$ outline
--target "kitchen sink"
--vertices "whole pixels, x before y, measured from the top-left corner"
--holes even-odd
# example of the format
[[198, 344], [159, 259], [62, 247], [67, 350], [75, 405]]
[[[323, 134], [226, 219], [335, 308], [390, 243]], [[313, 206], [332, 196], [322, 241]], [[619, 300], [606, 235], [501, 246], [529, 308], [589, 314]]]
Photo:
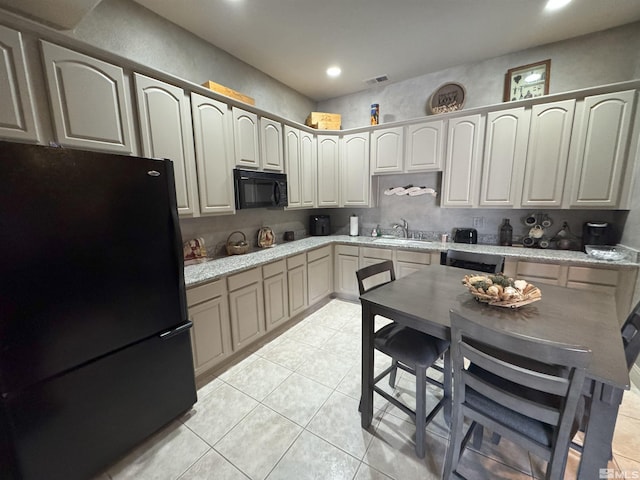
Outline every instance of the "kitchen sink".
[[396, 237], [390, 238], [381, 237], [373, 240], [373, 243], [378, 243], [398, 245], [405, 245], [410, 243], [421, 242], [416, 239], [404, 238], [400, 238]]

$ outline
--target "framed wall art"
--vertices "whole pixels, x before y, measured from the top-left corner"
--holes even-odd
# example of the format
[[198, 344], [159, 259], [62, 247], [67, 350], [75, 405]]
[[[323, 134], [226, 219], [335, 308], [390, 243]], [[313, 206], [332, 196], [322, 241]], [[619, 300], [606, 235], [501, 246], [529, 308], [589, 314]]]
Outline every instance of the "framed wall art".
[[541, 96], [549, 93], [549, 87], [550, 69], [551, 59], [514, 68], [508, 70], [505, 76], [504, 96], [503, 101], [511, 101], [522, 100]]

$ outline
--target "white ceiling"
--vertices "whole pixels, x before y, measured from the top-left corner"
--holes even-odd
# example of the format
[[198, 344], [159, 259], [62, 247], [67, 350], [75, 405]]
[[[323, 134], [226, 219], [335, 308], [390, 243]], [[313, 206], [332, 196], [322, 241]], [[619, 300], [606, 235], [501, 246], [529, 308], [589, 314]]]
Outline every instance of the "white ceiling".
[[[352, 93], [369, 88], [365, 80], [387, 74], [391, 83], [462, 64], [478, 61], [640, 20], [640, 0], [575, 0], [562, 10], [552, 13], [544, 12], [545, 0], [133, 0], [316, 101]], [[101, 0], [0, 0], [0, 5], [46, 19], [68, 28], [69, 17], [79, 17], [93, 8]], [[327, 66], [338, 64], [343, 72], [339, 78], [329, 79], [325, 73]], [[66, 17], [56, 16], [55, 12], [63, 12]]]

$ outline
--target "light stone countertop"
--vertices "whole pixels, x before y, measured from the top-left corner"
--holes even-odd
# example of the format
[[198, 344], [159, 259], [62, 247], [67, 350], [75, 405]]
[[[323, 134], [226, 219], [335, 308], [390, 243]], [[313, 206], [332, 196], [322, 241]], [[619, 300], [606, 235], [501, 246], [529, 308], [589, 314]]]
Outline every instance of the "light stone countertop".
[[616, 248], [625, 253], [626, 258], [619, 261], [607, 261], [594, 258], [583, 252], [519, 247], [504, 247], [492, 245], [430, 242], [407, 239], [359, 236], [355, 237], [343, 235], [310, 237], [286, 243], [278, 244], [273, 247], [245, 254], [211, 259], [205, 262], [186, 266], [184, 271], [186, 288], [192, 287], [252, 268], [331, 244], [348, 244], [367, 247], [394, 248], [427, 252], [438, 252], [454, 249], [462, 251], [503, 255], [511, 259], [535, 261], [541, 263], [563, 263], [582, 266], [608, 266], [620, 268], [639, 268], [638, 252], [620, 245]]

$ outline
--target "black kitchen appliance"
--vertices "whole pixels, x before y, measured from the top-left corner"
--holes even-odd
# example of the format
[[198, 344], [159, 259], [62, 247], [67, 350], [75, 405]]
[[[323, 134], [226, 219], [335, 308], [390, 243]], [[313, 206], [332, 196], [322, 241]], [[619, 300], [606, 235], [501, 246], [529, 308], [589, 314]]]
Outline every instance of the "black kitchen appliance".
[[585, 245], [615, 245], [614, 233], [611, 225], [608, 222], [595, 221], [591, 222], [587, 222], [583, 223], [582, 240], [583, 251]]
[[288, 206], [287, 179], [286, 174], [267, 172], [250, 171], [248, 170], [234, 169], [235, 205], [237, 209], [260, 208], [279, 208]]
[[477, 230], [472, 228], [455, 228], [453, 232], [453, 242], [458, 243], [477, 244]]
[[326, 215], [311, 215], [310, 218], [309, 231], [311, 236], [319, 236], [330, 235], [331, 231], [330, 216]]
[[185, 293], [182, 243], [178, 219], [172, 161], [0, 142], [0, 363], [0, 451], [2, 479], [90, 479], [172, 419], [189, 409], [197, 401]]

